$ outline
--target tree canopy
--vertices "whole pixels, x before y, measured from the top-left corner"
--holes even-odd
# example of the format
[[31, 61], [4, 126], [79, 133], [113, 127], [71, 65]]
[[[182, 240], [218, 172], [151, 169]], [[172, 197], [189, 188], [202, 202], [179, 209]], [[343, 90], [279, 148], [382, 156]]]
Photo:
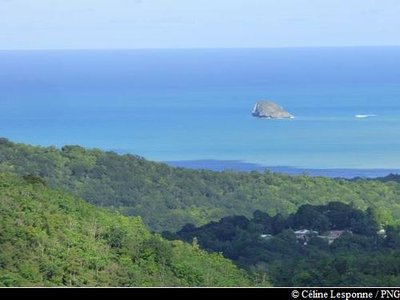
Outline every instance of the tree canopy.
[[164, 236], [170, 239], [195, 240], [202, 248], [215, 253], [220, 253], [236, 262], [239, 266], [247, 269], [256, 274], [267, 274], [274, 285], [279, 286], [397, 286], [400, 281], [400, 227], [389, 225], [382, 228], [373, 209], [362, 211], [348, 205], [338, 202], [333, 202], [326, 205], [317, 206], [303, 205], [294, 213], [285, 218], [280, 215], [272, 217], [265, 213], [256, 211], [251, 219], [241, 216], [227, 217], [200, 227], [188, 224], [175, 234], [170, 232], [165, 232]]
[[218, 254], [208, 254], [197, 246], [180, 241], [167, 241], [157, 234], [150, 233], [143, 224], [140, 217], [126, 217], [94, 206], [61, 191], [48, 188], [40, 179], [33, 176], [19, 177], [0, 173], [0, 286], [218, 286], [237, 286], [268, 285], [267, 281], [254, 280], [245, 272], [239, 269], [232, 263]]
[[347, 203], [364, 210], [370, 207], [376, 210], [382, 224], [393, 224], [400, 219], [400, 183], [388, 179], [381, 181], [360, 179], [351, 181], [342, 179], [331, 179], [320, 177], [310, 177], [306, 175], [292, 176], [281, 174], [252, 172], [248, 173], [231, 171], [215, 172], [204, 170], [192, 170], [170, 167], [162, 163], [151, 162], [135, 155], [119, 155], [115, 153], [96, 150], [88, 150], [78, 146], [66, 146], [61, 149], [53, 147], [37, 147], [13, 143], [5, 139], [0, 139], [0, 171], [41, 178], [51, 187], [65, 190], [94, 204], [120, 211], [125, 215], [140, 216], [151, 229], [160, 232], [164, 230], [177, 230], [187, 223], [202, 225], [229, 215], [242, 215], [250, 218], [255, 210], [259, 210], [273, 216], [279, 214], [286, 216], [296, 211], [298, 207], [305, 204], [318, 205], [333, 202]]

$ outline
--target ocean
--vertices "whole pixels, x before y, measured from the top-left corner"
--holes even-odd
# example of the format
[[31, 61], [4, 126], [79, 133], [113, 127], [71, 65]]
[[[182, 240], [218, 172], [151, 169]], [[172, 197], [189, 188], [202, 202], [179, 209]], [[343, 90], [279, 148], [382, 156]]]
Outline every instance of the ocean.
[[[60, 146], [70, 144], [139, 155], [153, 161], [166, 161], [185, 166], [196, 161], [210, 162], [220, 170], [227, 161], [227, 168], [237, 165], [291, 169], [310, 169], [365, 170], [370, 174], [372, 170], [400, 170], [400, 47], [356, 47], [350, 48], [227, 49], [179, 50], [61, 51], [0, 51], [0, 135], [13, 141], [37, 145], [51, 145]], [[270, 120], [253, 118], [251, 114], [254, 104], [260, 99], [269, 99], [281, 105], [296, 118], [289, 120]], [[370, 115], [362, 119], [355, 115]], [[207, 162], [204, 167], [214, 169]]]

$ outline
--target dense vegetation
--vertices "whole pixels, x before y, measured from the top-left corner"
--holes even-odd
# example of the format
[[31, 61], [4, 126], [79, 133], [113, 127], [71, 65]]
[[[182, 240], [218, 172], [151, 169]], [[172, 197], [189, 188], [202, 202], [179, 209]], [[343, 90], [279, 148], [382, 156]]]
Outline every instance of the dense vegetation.
[[255, 210], [260, 210], [271, 215], [282, 214], [286, 216], [304, 204], [324, 204], [334, 201], [348, 203], [359, 209], [376, 208], [381, 223], [388, 224], [400, 219], [400, 184], [393, 181], [386, 182], [363, 180], [348, 181], [339, 179], [335, 180], [321, 177], [291, 176], [267, 172], [263, 173], [214, 172], [203, 170], [188, 170], [180, 168], [173, 168], [161, 163], [154, 163], [133, 155], [118, 155], [112, 152], [103, 152], [99, 150], [89, 150], [76, 146], [66, 146], [59, 150], [53, 147], [36, 147], [12, 143], [5, 139], [0, 139], [0, 171], [16, 173], [23, 176], [30, 175], [41, 176], [49, 186], [66, 190], [94, 204], [117, 209], [124, 214], [141, 217], [150, 228], [157, 231], [168, 230], [177, 230], [187, 223], [201, 225], [226, 216], [239, 214], [250, 217]]
[[239, 265], [255, 272], [268, 273], [274, 285], [281, 286], [398, 286], [400, 279], [400, 226], [386, 226], [385, 232], [379, 222], [379, 212], [372, 208], [364, 212], [342, 203], [333, 202], [323, 206], [315, 206], [307, 205], [301, 206], [297, 212], [285, 218], [280, 215], [272, 217], [265, 213], [256, 210], [251, 220], [241, 216], [227, 217], [198, 228], [189, 224], [185, 226], [176, 234], [165, 232], [165, 236], [171, 239], [179, 238], [188, 241], [194, 240], [203, 248], [209, 251], [221, 252], [227, 257], [235, 261]]
[[68, 195], [63, 192], [50, 189], [45, 186], [42, 179], [31, 175], [21, 178], [0, 173], [0, 286], [244, 286], [256, 284], [257, 280], [251, 280], [230, 262], [218, 254], [208, 254], [200, 249], [196, 244], [191, 245], [178, 241], [171, 242], [163, 239], [158, 235], [152, 234], [146, 229], [139, 217], [130, 218], [109, 212]]

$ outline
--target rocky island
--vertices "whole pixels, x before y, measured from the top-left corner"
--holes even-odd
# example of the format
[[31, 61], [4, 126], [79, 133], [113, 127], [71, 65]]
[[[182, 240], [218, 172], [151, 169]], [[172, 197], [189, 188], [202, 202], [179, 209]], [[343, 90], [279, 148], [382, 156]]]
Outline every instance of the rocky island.
[[255, 117], [263, 118], [274, 119], [294, 118], [294, 116], [289, 113], [282, 108], [282, 107], [275, 103], [271, 101], [269, 101], [264, 100], [256, 103], [251, 114]]

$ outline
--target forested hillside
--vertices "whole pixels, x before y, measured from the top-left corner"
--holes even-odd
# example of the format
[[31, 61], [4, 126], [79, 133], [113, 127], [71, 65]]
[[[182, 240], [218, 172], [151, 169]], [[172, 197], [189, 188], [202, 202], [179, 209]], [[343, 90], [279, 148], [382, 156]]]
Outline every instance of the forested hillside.
[[321, 177], [291, 176], [266, 172], [262, 173], [215, 172], [203, 170], [190, 170], [179, 168], [173, 168], [161, 163], [151, 162], [133, 155], [118, 155], [112, 152], [105, 152], [98, 150], [89, 150], [76, 146], [66, 146], [61, 149], [50, 147], [36, 147], [13, 143], [5, 139], [0, 139], [0, 171], [15, 173], [23, 176], [28, 175], [41, 176], [50, 187], [63, 189], [94, 204], [119, 210], [123, 214], [142, 217], [144, 221], [153, 231], [179, 230], [184, 224], [191, 223], [200, 225], [231, 215], [242, 215], [250, 217], [256, 209], [274, 216], [278, 213], [288, 215], [304, 204], [324, 204], [334, 201], [344, 202], [364, 210], [370, 207], [377, 209], [381, 224], [393, 223], [400, 218], [400, 184], [393, 181], [384, 182], [365, 180], [335, 180]]
[[199, 249], [197, 245], [186, 244], [180, 241], [169, 242], [157, 235], [151, 234], [145, 227], [139, 217], [129, 218], [93, 206], [60, 191], [51, 190], [44, 185], [41, 179], [33, 176], [26, 176], [24, 179], [0, 173], [0, 286], [247, 286], [257, 284], [268, 284], [250, 278], [230, 262], [218, 254], [209, 254]]
[[285, 218], [280, 215], [272, 217], [260, 211], [255, 212], [252, 220], [242, 216], [233, 216], [224, 218], [217, 222], [213, 222], [198, 228], [192, 225], [187, 225], [176, 234], [170, 233], [163, 234], [170, 239], [182, 239], [188, 241], [196, 240], [202, 248], [212, 252], [223, 253], [225, 257], [232, 259], [241, 267], [246, 268], [254, 272], [267, 272], [273, 284], [279, 286], [398, 286], [400, 279], [400, 226], [383, 226], [379, 224], [377, 211], [373, 209], [362, 211], [345, 204], [337, 202], [333, 202], [323, 206], [315, 206], [307, 205], [301, 206], [297, 212]]

